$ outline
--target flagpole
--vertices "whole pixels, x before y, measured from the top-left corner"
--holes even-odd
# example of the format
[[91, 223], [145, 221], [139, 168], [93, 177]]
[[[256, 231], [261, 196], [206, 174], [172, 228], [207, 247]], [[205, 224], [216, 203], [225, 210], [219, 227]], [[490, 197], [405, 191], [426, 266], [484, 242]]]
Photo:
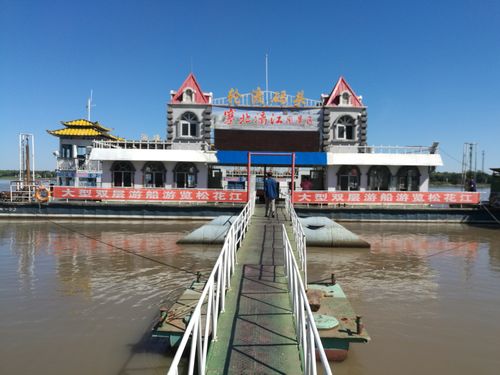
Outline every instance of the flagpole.
[[266, 88], [266, 96], [265, 94], [266, 102], [266, 106], [268, 103], [268, 55], [266, 52], [265, 59], [265, 66]]

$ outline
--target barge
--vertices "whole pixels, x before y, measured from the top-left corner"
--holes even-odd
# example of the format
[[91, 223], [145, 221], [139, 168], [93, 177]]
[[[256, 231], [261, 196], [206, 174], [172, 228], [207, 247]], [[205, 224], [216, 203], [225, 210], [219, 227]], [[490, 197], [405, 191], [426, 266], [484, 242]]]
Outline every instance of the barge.
[[346, 360], [351, 343], [366, 343], [370, 341], [370, 337], [362, 322], [360, 316], [356, 315], [343, 290], [332, 274], [332, 281], [329, 283], [320, 283], [308, 284], [308, 295], [313, 296], [310, 300], [311, 307], [320, 336], [324, 348], [328, 359], [332, 361], [341, 361]]

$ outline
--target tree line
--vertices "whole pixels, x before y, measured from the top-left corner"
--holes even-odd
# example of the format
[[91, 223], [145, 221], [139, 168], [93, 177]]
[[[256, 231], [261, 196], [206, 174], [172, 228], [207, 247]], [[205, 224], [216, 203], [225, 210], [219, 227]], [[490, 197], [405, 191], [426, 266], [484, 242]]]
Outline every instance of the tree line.
[[[457, 172], [432, 172], [430, 175], [430, 184], [439, 185], [445, 184], [454, 185], [462, 185], [462, 174]], [[491, 184], [491, 175], [480, 171], [476, 172], [476, 184]], [[474, 172], [470, 173], [467, 173], [467, 178], [474, 178]]]
[[[0, 178], [10, 178], [14, 179], [18, 178], [18, 175], [19, 171], [17, 170], [0, 170]], [[35, 171], [36, 178], [52, 178], [56, 177], [56, 175], [55, 171]]]

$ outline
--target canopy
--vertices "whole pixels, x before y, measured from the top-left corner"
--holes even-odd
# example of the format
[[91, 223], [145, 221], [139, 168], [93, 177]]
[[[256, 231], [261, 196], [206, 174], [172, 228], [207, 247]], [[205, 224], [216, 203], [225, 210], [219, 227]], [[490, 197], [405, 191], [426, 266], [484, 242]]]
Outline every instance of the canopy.
[[[251, 165], [264, 165], [287, 166], [292, 164], [292, 155], [284, 155], [285, 153], [268, 152], [263, 155], [259, 152], [252, 152], [251, 161]], [[295, 164], [298, 166], [327, 166], [327, 157], [325, 152], [295, 152]], [[224, 165], [247, 165], [248, 161], [248, 151], [217, 151], [216, 156], [219, 164]]]

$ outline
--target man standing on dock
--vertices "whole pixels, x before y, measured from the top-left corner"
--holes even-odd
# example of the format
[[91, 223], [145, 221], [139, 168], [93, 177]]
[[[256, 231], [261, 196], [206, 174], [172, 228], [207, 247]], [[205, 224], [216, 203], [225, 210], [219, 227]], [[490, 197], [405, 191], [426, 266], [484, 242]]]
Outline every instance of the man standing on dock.
[[265, 216], [268, 217], [272, 216], [274, 218], [276, 210], [275, 205], [275, 201], [278, 196], [277, 182], [272, 178], [272, 172], [268, 172], [264, 182], [264, 192], [266, 208], [265, 212], [266, 212]]

